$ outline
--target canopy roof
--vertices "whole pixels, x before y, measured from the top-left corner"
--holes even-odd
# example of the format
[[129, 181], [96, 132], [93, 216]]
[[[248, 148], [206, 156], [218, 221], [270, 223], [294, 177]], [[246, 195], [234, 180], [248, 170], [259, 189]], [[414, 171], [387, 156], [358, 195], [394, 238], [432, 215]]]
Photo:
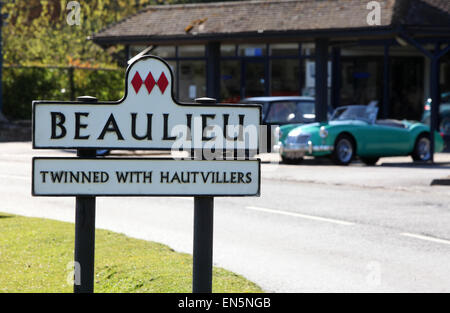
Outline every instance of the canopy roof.
[[98, 44], [105, 45], [123, 43], [154, 43], [169, 42], [173, 43], [216, 40], [221, 41], [293, 39], [304, 40], [324, 36], [339, 39], [351, 37], [363, 38], [377, 36], [382, 37], [404, 29], [414, 30], [414, 34], [449, 36], [450, 24], [450, 0], [377, 0], [381, 7], [381, 16], [380, 25], [370, 26], [367, 22], [367, 17], [371, 10], [367, 8], [368, 0], [299, 0], [259, 1], [244, 1], [190, 4], [186, 5], [155, 5], [149, 6], [135, 14], [105, 28], [91, 37]]

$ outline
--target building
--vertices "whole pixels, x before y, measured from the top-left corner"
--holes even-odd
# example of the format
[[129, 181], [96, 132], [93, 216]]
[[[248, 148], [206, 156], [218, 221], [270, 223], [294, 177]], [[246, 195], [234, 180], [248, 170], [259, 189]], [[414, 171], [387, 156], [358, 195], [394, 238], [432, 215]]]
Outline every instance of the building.
[[316, 119], [326, 120], [327, 105], [367, 104], [371, 101], [378, 101], [381, 114], [385, 118], [412, 119], [420, 120], [427, 97], [433, 98], [432, 113], [432, 126], [437, 130], [439, 98], [441, 92], [450, 91], [450, 0], [299, 0], [268, 1], [248, 1], [199, 4], [149, 6], [136, 14], [114, 24], [93, 35], [91, 39], [101, 46], [125, 44], [130, 58], [142, 51], [163, 57], [172, 66], [176, 78], [175, 95], [181, 101], [191, 101], [195, 98], [205, 95], [216, 98], [223, 102], [236, 102], [245, 97], [267, 95], [310, 95], [316, 97]]

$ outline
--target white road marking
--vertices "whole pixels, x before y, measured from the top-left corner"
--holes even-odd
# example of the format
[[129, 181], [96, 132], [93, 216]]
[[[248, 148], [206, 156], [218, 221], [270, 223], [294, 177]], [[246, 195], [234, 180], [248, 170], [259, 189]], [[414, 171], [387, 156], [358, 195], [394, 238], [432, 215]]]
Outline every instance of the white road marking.
[[25, 180], [30, 181], [31, 179], [30, 177], [26, 176], [12, 175], [8, 175], [0, 174], [0, 178], [9, 178]]
[[247, 206], [246, 209], [258, 211], [263, 212], [276, 214], [290, 216], [307, 219], [318, 221], [331, 223], [349, 226], [355, 224], [351, 222], [334, 219], [315, 216], [298, 213], [285, 211], [270, 209], [258, 207], [251, 206]]
[[441, 239], [427, 236], [415, 234], [409, 233], [401, 233], [400, 235], [413, 238], [419, 239], [427, 241], [433, 242], [450, 245], [450, 240]]

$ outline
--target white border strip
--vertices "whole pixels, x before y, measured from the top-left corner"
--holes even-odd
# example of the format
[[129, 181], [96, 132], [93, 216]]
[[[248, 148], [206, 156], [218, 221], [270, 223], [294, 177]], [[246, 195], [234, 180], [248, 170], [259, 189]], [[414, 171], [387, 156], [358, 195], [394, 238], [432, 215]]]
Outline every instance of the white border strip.
[[401, 233], [400, 235], [413, 238], [419, 239], [432, 242], [444, 244], [450, 245], [450, 240], [441, 239], [427, 236], [415, 234], [409, 233]]
[[346, 221], [321, 217], [292, 212], [277, 210], [258, 207], [252, 206], [247, 206], [246, 209], [263, 212], [276, 214], [290, 216], [301, 218], [318, 221], [331, 223], [348, 226], [354, 225], [354, 223]]

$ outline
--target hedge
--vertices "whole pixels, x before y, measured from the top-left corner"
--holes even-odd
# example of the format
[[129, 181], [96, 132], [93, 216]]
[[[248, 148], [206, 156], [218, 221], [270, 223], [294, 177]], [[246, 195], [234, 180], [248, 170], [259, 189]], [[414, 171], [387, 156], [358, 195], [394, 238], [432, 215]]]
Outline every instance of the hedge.
[[3, 69], [3, 112], [9, 119], [16, 120], [31, 119], [32, 100], [57, 100], [66, 101], [71, 100], [72, 95], [76, 98], [77, 96], [86, 95], [95, 96], [101, 101], [109, 101], [118, 100], [124, 95], [124, 76], [125, 70], [98, 70], [73, 68], [73, 75], [74, 91], [71, 90], [70, 75], [70, 68], [46, 68], [32, 67], [22, 68], [11, 67]]

